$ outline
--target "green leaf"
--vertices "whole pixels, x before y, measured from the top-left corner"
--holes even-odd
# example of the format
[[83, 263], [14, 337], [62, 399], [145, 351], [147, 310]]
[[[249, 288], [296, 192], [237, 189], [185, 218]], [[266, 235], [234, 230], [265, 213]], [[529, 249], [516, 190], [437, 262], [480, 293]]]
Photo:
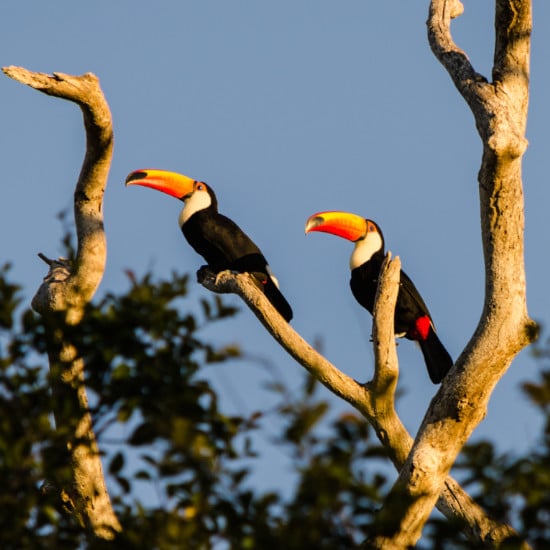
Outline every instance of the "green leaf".
[[119, 452], [115, 454], [115, 455], [111, 460], [109, 466], [109, 473], [114, 475], [115, 474], [116, 474], [123, 468], [124, 464], [124, 458], [123, 453]]

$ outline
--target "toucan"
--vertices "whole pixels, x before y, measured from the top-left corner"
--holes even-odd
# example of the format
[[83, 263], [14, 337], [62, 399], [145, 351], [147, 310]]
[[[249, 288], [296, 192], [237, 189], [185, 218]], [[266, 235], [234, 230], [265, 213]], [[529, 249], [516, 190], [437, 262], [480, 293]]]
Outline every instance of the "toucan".
[[291, 307], [279, 289], [278, 281], [274, 276], [263, 254], [253, 241], [230, 219], [218, 212], [218, 203], [215, 193], [209, 185], [178, 173], [155, 169], [142, 169], [130, 173], [126, 179], [126, 185], [139, 185], [158, 190], [177, 198], [185, 203], [179, 217], [179, 224], [183, 234], [193, 249], [205, 259], [210, 269], [217, 273], [227, 270], [250, 274], [272, 304], [286, 321], [290, 321], [293, 315]]
[[[327, 211], [314, 214], [308, 218], [305, 228], [306, 234], [315, 231], [330, 233], [349, 240], [356, 244], [350, 259], [351, 278], [350, 284], [353, 295], [358, 302], [372, 314], [380, 270], [385, 257], [385, 246], [383, 234], [379, 226], [373, 221], [352, 213], [337, 211]], [[422, 297], [409, 277], [401, 270], [400, 275], [400, 286], [395, 311], [394, 322], [396, 336], [417, 341], [421, 349], [431, 381], [436, 384], [441, 382], [452, 366], [453, 360], [437, 336], [432, 318]]]

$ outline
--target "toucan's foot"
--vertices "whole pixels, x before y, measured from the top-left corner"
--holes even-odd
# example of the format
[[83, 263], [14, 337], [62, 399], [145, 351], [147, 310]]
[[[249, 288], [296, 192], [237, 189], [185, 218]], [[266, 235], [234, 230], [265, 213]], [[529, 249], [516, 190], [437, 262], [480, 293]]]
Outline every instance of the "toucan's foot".
[[222, 275], [227, 273], [235, 275], [239, 272], [231, 270], [230, 269], [226, 269], [221, 271], [216, 274], [215, 279], [216, 284], [220, 283], [219, 282], [219, 279]]
[[213, 286], [217, 286], [218, 285], [223, 274], [229, 274], [236, 275], [240, 272], [228, 269], [217, 272], [207, 265], [202, 265], [199, 269], [196, 274], [197, 280], [200, 284], [208, 283]]

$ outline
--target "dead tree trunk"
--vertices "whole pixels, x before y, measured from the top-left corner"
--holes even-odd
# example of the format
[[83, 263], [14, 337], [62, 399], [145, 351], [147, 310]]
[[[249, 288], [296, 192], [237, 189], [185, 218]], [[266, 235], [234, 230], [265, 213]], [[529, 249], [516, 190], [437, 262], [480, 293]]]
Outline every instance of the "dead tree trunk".
[[[522, 156], [526, 148], [525, 130], [527, 118], [531, 21], [531, 0], [496, 0], [495, 24], [496, 36], [492, 82], [475, 72], [465, 53], [454, 44], [450, 31], [451, 20], [462, 13], [462, 4], [457, 0], [432, 0], [428, 22], [429, 41], [434, 53], [447, 70], [473, 112], [483, 146], [482, 161], [479, 177], [481, 228], [485, 265], [485, 298], [482, 317], [472, 338], [431, 404], [422, 423], [409, 456], [378, 518], [379, 534], [370, 541], [368, 546], [374, 548], [409, 548], [416, 543], [439, 495], [446, 477], [458, 454], [474, 429], [485, 415], [491, 393], [519, 351], [536, 339], [537, 327], [527, 314], [523, 251], [524, 211], [521, 169]], [[492, 533], [489, 542], [499, 542]]]
[[[375, 357], [375, 373], [371, 382], [364, 384], [349, 377], [315, 350], [280, 316], [247, 274], [234, 274], [228, 271], [215, 275], [202, 268], [198, 274], [199, 282], [214, 292], [239, 294], [269, 332], [289, 354], [332, 392], [352, 405], [370, 422], [393, 464], [399, 471], [406, 461], [413, 444], [413, 440], [398, 416], [394, 406], [398, 372], [398, 365], [394, 333], [394, 312], [398, 289], [399, 259], [388, 260], [380, 276], [374, 314], [373, 338]], [[486, 543], [489, 548], [498, 547], [498, 542], [516, 534], [509, 525], [495, 521], [485, 513], [451, 476], [446, 476], [436, 506], [447, 517], [462, 526], [464, 534], [476, 545]]]
[[74, 76], [57, 73], [50, 75], [35, 73], [19, 67], [3, 68], [5, 74], [44, 93], [72, 101], [79, 105], [83, 113], [87, 139], [86, 154], [74, 194], [74, 210], [78, 244], [77, 254], [74, 262], [63, 260], [46, 260], [51, 269], [33, 299], [32, 306], [44, 319], [48, 328], [50, 376], [55, 408], [53, 412], [57, 428], [66, 435], [66, 448], [61, 451], [69, 462], [68, 474], [64, 479], [48, 480], [60, 493], [65, 505], [94, 536], [101, 539], [112, 539], [121, 528], [112, 507], [105, 483], [99, 451], [92, 424], [84, 382], [84, 365], [78, 354], [78, 345], [67, 335], [70, 327], [79, 323], [103, 276], [106, 257], [106, 240], [103, 225], [103, 197], [112, 156], [113, 138], [111, 115], [96, 77], [91, 74]]

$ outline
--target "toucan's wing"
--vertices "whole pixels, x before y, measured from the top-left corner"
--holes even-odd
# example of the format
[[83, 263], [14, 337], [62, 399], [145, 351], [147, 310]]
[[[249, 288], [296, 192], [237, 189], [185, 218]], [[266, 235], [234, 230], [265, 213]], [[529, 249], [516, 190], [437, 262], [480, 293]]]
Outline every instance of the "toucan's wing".
[[431, 319], [431, 315], [422, 297], [414, 284], [404, 271], [401, 271], [400, 278], [400, 288], [401, 298], [400, 302], [402, 302], [404, 307], [408, 308], [417, 316], [421, 314], [426, 315]]

